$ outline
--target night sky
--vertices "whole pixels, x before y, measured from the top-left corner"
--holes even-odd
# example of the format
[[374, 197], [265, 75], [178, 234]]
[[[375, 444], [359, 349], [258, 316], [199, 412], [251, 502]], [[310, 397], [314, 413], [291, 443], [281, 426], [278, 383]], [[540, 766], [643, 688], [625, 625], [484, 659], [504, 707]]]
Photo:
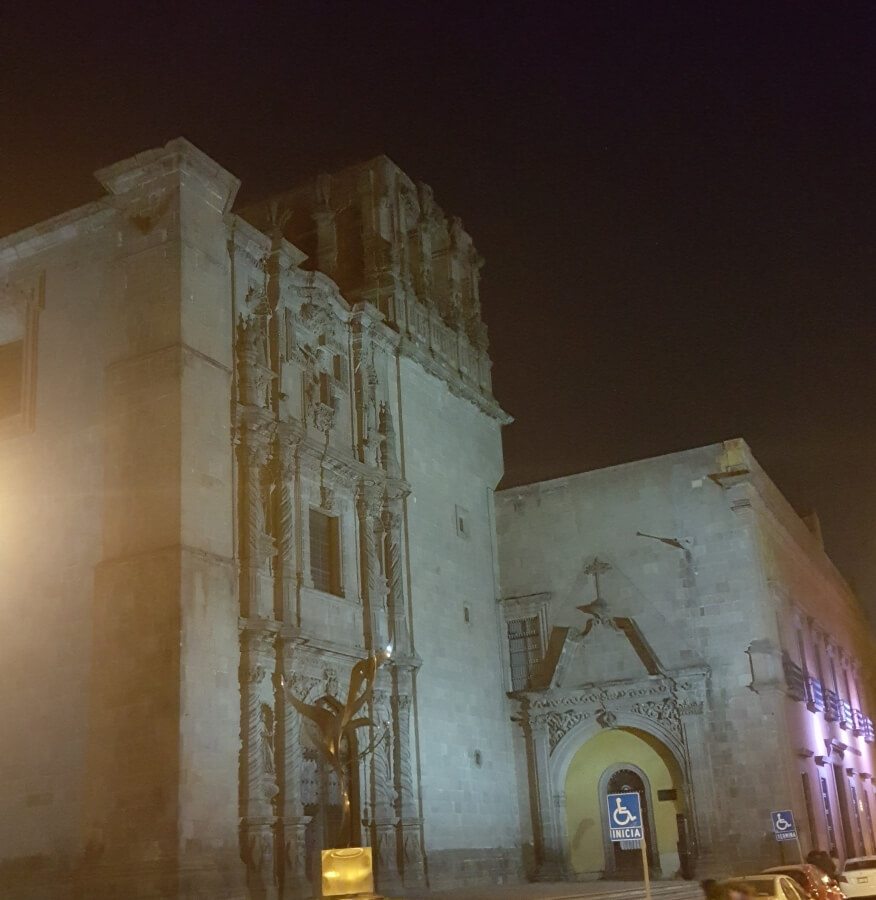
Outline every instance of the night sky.
[[876, 64], [876, 4], [869, 2], [480, 2], [179, 2], [6, 5], [0, 19], [0, 235], [8, 233], [101, 196], [92, 171], [182, 134], [243, 180], [240, 201], [254, 200], [324, 172], [385, 152], [413, 177], [428, 182], [446, 213], [460, 215], [486, 262], [481, 292], [491, 340], [496, 396], [517, 421], [505, 430], [506, 486], [576, 472], [742, 436], [791, 502], [802, 512], [818, 509], [829, 553], [872, 609], [876, 610]]

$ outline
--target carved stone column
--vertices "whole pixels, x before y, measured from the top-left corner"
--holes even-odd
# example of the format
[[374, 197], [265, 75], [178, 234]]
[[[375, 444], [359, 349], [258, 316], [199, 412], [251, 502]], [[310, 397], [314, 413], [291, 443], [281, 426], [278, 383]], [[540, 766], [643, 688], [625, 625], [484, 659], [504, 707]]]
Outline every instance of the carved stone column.
[[380, 445], [380, 436], [378, 432], [378, 394], [379, 380], [375, 364], [374, 338], [371, 330], [376, 320], [376, 313], [367, 306], [357, 307], [355, 315], [351, 323], [352, 335], [352, 352], [354, 375], [354, 398], [356, 417], [356, 448], [359, 461], [371, 467], [377, 467]]
[[268, 463], [270, 455], [272, 436], [268, 428], [243, 426], [238, 451], [239, 461], [239, 521], [240, 593], [241, 615], [265, 618], [274, 616], [269, 564], [275, 553], [275, 543], [270, 531], [275, 483], [272, 470]]
[[534, 775], [535, 796], [531, 800], [535, 815], [533, 823], [537, 868], [537, 877], [541, 880], [564, 880], [569, 873], [570, 868], [563, 839], [563, 831], [558, 816], [561, 811], [557, 805], [551, 783], [549, 761], [551, 751], [549, 729], [546, 721], [538, 717], [525, 725], [530, 770]]
[[297, 452], [300, 436], [283, 433], [280, 440], [279, 481], [277, 488], [277, 558], [275, 588], [277, 595], [277, 615], [285, 624], [299, 627], [300, 615], [298, 591], [300, 577], [298, 552], [299, 538], [297, 531], [299, 511], [297, 498], [298, 462]]
[[414, 671], [419, 664], [419, 659], [402, 660], [394, 666], [395, 676], [395, 692], [393, 698], [395, 718], [395, 749], [396, 787], [397, 795], [399, 868], [405, 888], [423, 888], [426, 884], [422, 831], [423, 821], [420, 815], [419, 795], [412, 749], [411, 720], [413, 708], [412, 692]]
[[274, 644], [277, 631], [276, 623], [263, 619], [251, 619], [242, 623], [241, 644], [242, 745], [241, 754], [241, 855], [247, 867], [247, 880], [252, 900], [277, 900], [278, 884], [276, 858], [276, 803], [279, 790], [277, 778], [275, 754], [276, 727], [275, 702], [272, 678], [276, 665]]
[[[281, 814], [282, 858], [279, 869], [283, 898], [308, 896], [312, 890], [306, 875], [306, 829], [312, 817], [304, 815], [304, 804], [301, 792], [301, 775], [304, 765], [301, 738], [301, 716], [280, 692], [281, 701], [278, 705], [281, 715], [278, 725], [278, 733], [281, 738], [281, 747], [278, 746], [278, 756], [281, 760], [279, 805]], [[297, 691], [297, 678], [294, 672], [295, 644], [287, 643], [282, 647], [283, 670], [287, 684], [299, 694], [307, 691]]]
[[411, 656], [411, 642], [408, 624], [406, 599], [404, 592], [404, 575], [402, 555], [402, 494], [399, 490], [394, 497], [390, 496], [383, 516], [384, 530], [384, 553], [386, 573], [388, 614], [391, 622], [391, 635], [396, 653], [400, 657]]
[[393, 738], [391, 699], [392, 688], [388, 673], [382, 672], [380, 676], [380, 687], [374, 693], [372, 709], [374, 751], [371, 756], [371, 771], [373, 816], [371, 840], [375, 856], [374, 861], [378, 885], [382, 892], [394, 894], [399, 892], [402, 887], [398, 863], [396, 841], [396, 796], [393, 766]]
[[363, 573], [363, 596], [366, 613], [367, 644], [374, 653], [388, 646], [390, 637], [387, 621], [387, 582], [384, 573], [383, 540], [383, 492], [381, 486], [365, 484], [360, 488], [357, 504], [360, 522], [361, 545], [361, 562]]

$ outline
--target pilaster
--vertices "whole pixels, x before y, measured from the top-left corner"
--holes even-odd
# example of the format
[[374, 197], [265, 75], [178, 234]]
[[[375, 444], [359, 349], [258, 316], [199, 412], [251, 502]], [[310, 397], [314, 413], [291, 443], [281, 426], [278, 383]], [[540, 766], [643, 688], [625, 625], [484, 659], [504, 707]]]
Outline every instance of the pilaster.
[[277, 799], [279, 792], [276, 764], [277, 715], [272, 676], [277, 666], [275, 644], [278, 628], [277, 623], [264, 619], [241, 620], [242, 747], [241, 752], [241, 854], [247, 867], [247, 879], [252, 900], [275, 900], [278, 896], [278, 871], [276, 846], [278, 839]]
[[413, 753], [412, 716], [414, 711], [413, 692], [414, 674], [421, 662], [415, 658], [399, 659], [393, 666], [394, 680], [393, 707], [396, 733], [395, 758], [398, 825], [397, 830], [399, 870], [406, 889], [419, 889], [426, 886], [423, 836], [423, 823], [420, 809], [418, 775]]

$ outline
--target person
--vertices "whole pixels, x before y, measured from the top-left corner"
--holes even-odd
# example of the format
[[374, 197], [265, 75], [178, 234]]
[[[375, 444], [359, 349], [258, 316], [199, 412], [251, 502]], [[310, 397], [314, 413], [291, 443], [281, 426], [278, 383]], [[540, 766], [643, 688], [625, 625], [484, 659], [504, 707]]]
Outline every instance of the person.
[[837, 866], [831, 856], [825, 851], [817, 848], [810, 851], [807, 855], [806, 859], [810, 864], [814, 865], [831, 878], [836, 880], [838, 876]]

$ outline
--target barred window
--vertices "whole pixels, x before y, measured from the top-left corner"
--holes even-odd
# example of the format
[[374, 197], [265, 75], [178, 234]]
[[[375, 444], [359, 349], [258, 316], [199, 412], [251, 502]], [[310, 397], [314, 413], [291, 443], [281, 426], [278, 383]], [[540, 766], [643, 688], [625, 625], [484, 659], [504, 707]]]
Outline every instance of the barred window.
[[313, 584], [316, 589], [339, 596], [343, 593], [342, 588], [339, 520], [337, 516], [332, 516], [315, 509], [311, 509], [309, 518], [310, 542], [310, 567]]
[[507, 621], [512, 688], [514, 690], [524, 690], [529, 686], [533, 669], [541, 660], [542, 650], [540, 624], [538, 615]]
[[[533, 678], [544, 657], [548, 632], [548, 610], [550, 593], [538, 593], [528, 595], [504, 598], [501, 602], [502, 612], [508, 638], [506, 684], [513, 691], [525, 690], [532, 687]], [[458, 506], [456, 511], [467, 515]]]

